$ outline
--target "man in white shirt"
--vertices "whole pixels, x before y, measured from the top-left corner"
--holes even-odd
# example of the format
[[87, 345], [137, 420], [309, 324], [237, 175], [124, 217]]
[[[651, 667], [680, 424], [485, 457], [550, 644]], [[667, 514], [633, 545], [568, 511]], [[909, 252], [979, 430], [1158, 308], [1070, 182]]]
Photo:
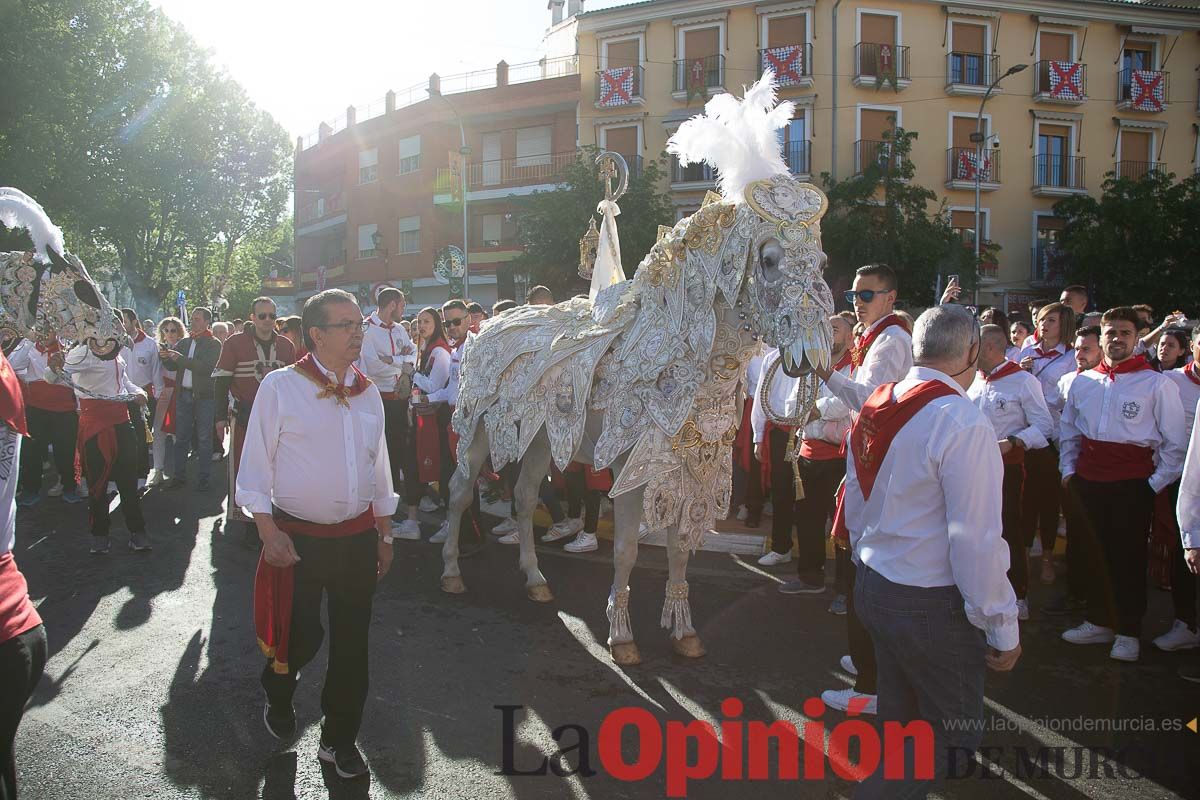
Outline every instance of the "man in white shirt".
[[[426, 403], [441, 404], [438, 416], [439, 424], [447, 429], [447, 450], [442, 454], [439, 487], [443, 506], [449, 508], [449, 482], [456, 465], [456, 438], [449, 429], [449, 422], [457, 401], [462, 353], [468, 336], [470, 319], [466, 303], [458, 299], [452, 299], [443, 304], [442, 313], [446, 335], [451, 345], [448, 380], [444, 388], [432, 390], [426, 394]], [[473, 500], [471, 509], [462, 515], [463, 531], [468, 522], [475, 527], [479, 518], [479, 499], [477, 487], [473, 491]], [[444, 521], [429, 541], [436, 544], [444, 543], [448, 536], [448, 521]], [[575, 542], [567, 544], [568, 549]], [[444, 408], [444, 424], [442, 410]]]
[[1128, 306], [1107, 310], [1102, 319], [1102, 345], [1105, 357], [1097, 368], [1079, 374], [1070, 387], [1060, 423], [1060, 469], [1065, 489], [1075, 494], [1097, 536], [1106, 571], [1093, 580], [1085, 622], [1063, 633], [1064, 640], [1074, 644], [1111, 643], [1110, 658], [1137, 662], [1140, 652], [1139, 638], [1146, 606], [1147, 537], [1150, 531], [1156, 495], [1180, 477], [1186, 448], [1183, 411], [1177, 386], [1150, 366], [1142, 355], [1134, 355], [1139, 321], [1137, 312]]
[[[1193, 425], [1177, 501], [1177, 515], [1180, 531], [1184, 564], [1189, 573], [1189, 579], [1195, 582], [1200, 574], [1200, 426]], [[1200, 683], [1200, 660], [1195, 660], [1179, 669], [1179, 675], [1191, 683]], [[1193, 421], [1200, 407], [1193, 407]]]
[[[416, 350], [408, 333], [400, 324], [406, 307], [406, 298], [400, 290], [389, 287], [381, 290], [376, 299], [378, 309], [369, 316], [358, 367], [379, 387], [383, 402], [393, 485], [400, 486], [401, 476], [406, 480], [415, 480], [417, 469], [414, 445], [409, 428], [409, 401], [416, 362]], [[420, 539], [420, 529], [416, 519], [407, 519], [395, 525], [394, 536], [403, 539]]]
[[1000, 326], [984, 325], [980, 333], [979, 372], [967, 392], [969, 398], [993, 425], [1004, 465], [1002, 487], [1002, 511], [1003, 537], [1009, 548], [1010, 565], [1008, 576], [1017, 597], [1019, 619], [1028, 619], [1028, 567], [1021, 526], [1021, 497], [1026, 452], [1048, 447], [1054, 426], [1038, 380], [1005, 357], [1008, 341], [1005, 331]]
[[[883, 385], [870, 397], [851, 430], [845, 492], [845, 512], [855, 560], [859, 567], [855, 604], [875, 644], [878, 662], [878, 712], [882, 721], [906, 724], [919, 719], [928, 721], [934, 730], [934, 781], [944, 777], [950, 748], [976, 749], [982, 736], [985, 666], [1002, 672], [1012, 669], [1020, 654], [1016, 599], [1008, 579], [1008, 548], [1002, 540], [1002, 462], [993, 427], [964, 394], [975, 373], [979, 347], [978, 324], [964, 307], [943, 304], [927, 311], [916, 321], [913, 337], [916, 366], [899, 383]], [[884, 779], [882, 766], [862, 783], [856, 797], [925, 797], [933, 782], [916, 780], [911, 749], [905, 753], [904, 779]]]
[[299, 673], [316, 654], [323, 638], [321, 619], [322, 594], [327, 594], [331, 646], [322, 702], [324, 718], [318, 757], [332, 764], [341, 778], [364, 776], [369, 771], [355, 744], [368, 691], [368, 635], [375, 584], [389, 569], [392, 559], [391, 516], [399, 502], [391, 481], [382, 401], [378, 390], [353, 364], [360, 356], [365, 321], [352, 295], [332, 288], [307, 300], [302, 317], [308, 354], [292, 366], [269, 373], [261, 383], [248, 421], [235, 499], [254, 518], [264, 547], [255, 581], [255, 620], [259, 639], [268, 660], [260, 678], [266, 694], [265, 723], [274, 737], [285, 739], [295, 734], [296, 722], [292, 701]]
[[148, 421], [153, 419], [154, 410], [153, 399], [153, 388], [161, 373], [161, 361], [158, 356], [158, 346], [155, 338], [146, 334], [135, 310], [131, 308], [122, 308], [121, 312], [124, 329], [130, 338], [130, 345], [123, 348], [121, 354], [126, 364], [130, 380], [143, 389], [148, 399], [145, 413], [131, 406], [130, 415], [136, 435], [146, 444], [139, 452], [139, 463], [137, 469], [139, 482], [143, 485], [150, 468], [150, 447], [148, 432]]
[[77, 492], [75, 466], [78, 432], [77, 400], [70, 387], [57, 381], [57, 375], [61, 374], [65, 352], [55, 332], [49, 330], [36, 341], [24, 339], [9, 356], [10, 364], [20, 379], [25, 405], [29, 434], [20, 462], [21, 491], [16, 500], [18, 507], [29, 507], [41, 501], [43, 466], [48, 447], [52, 447], [64, 502], [74, 504], [84, 500]]

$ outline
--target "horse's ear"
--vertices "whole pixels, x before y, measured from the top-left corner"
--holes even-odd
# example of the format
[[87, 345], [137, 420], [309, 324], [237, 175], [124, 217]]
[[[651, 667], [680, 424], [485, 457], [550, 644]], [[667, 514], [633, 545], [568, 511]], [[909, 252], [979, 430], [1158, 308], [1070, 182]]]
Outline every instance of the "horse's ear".
[[52, 274], [57, 274], [71, 266], [67, 261], [62, 254], [58, 253], [54, 248], [47, 246], [46, 251], [49, 256], [51, 265], [51, 270]]

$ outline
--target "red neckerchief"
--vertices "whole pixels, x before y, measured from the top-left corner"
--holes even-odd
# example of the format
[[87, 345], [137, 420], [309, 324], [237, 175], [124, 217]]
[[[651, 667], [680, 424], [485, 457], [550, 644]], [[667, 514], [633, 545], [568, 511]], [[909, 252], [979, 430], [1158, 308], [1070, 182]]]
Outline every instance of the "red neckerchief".
[[852, 364], [852, 350], [848, 348], [837, 361], [834, 363], [831, 369], [831, 372], [836, 372]]
[[340, 405], [349, 408], [349, 398], [354, 397], [365, 391], [370, 384], [369, 380], [354, 364], [349, 365], [354, 375], [354, 382], [349, 386], [331, 381], [321, 368], [317, 366], [312, 354], [307, 354], [293, 365], [299, 374], [303, 375], [323, 388], [317, 395], [318, 399], [332, 397]]
[[0, 420], [21, 435], [28, 436], [24, 399], [19, 380], [6, 357], [0, 351]]
[[212, 338], [214, 335], [211, 329], [204, 332], [192, 335], [193, 340], [206, 337]]
[[139, 329], [137, 334], [133, 340], [135, 344], [139, 343], [143, 341], [147, 338], [145, 332]]
[[1183, 374], [1192, 382], [1195, 384], [1200, 385], [1200, 377], [1197, 373], [1196, 363], [1193, 361], [1184, 366], [1182, 370]]
[[391, 330], [395, 326], [395, 322], [385, 323], [381, 322], [376, 322], [377, 315], [373, 313], [368, 319], [370, 324], [378, 326], [386, 330]]
[[40, 353], [47, 355], [51, 355], [62, 350], [60, 343], [56, 338], [49, 347], [45, 347], [39, 342], [35, 342], [35, 349]]
[[905, 327], [904, 322], [899, 316], [893, 313], [885, 317], [876, 324], [868, 334], [856, 338], [855, 343], [851, 349], [851, 371], [863, 365], [867, 354], [873, 343], [884, 330], [893, 326]]
[[1154, 369], [1147, 361], [1144, 355], [1138, 355], [1125, 360], [1113, 367], [1103, 360], [1096, 368], [1097, 371], [1106, 376], [1109, 380], [1114, 381], [1117, 375]]
[[868, 399], [850, 431], [850, 449], [855, 461], [855, 470], [864, 499], [869, 498], [882, 463], [894, 438], [906, 423], [928, 403], [940, 397], [956, 394], [954, 389], [941, 380], [928, 380], [920, 383], [898, 400], [893, 397], [895, 383], [881, 384]]
[[1013, 374], [1023, 371], [1019, 365], [1011, 361], [1006, 359], [1003, 366], [984, 377], [986, 382], [994, 382]]
[[432, 355], [434, 350], [439, 347], [446, 350], [448, 354], [453, 354], [453, 350], [445, 338], [440, 338], [427, 345], [421, 359], [421, 366], [418, 371], [427, 376], [428, 376], [432, 368]]
[[1064, 346], [1064, 351], [1060, 353], [1056, 348], [1052, 349], [1048, 352], [1043, 350], [1041, 344], [1039, 344], [1035, 351], [1037, 358], [1055, 358], [1066, 353], [1066, 349]]
[[474, 322], [469, 325], [468, 328], [469, 331], [478, 335], [480, 331], [480, 322]]

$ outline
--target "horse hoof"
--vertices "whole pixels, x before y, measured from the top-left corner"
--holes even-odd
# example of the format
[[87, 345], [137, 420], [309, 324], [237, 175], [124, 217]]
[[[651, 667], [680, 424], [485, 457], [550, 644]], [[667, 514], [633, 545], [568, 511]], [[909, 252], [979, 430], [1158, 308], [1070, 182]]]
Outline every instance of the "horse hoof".
[[705, 656], [706, 652], [698, 636], [694, 634], [691, 634], [679, 639], [672, 638], [672, 647], [676, 654], [690, 658], [699, 658]]
[[554, 596], [549, 588], [548, 584], [541, 584], [528, 587], [527, 592], [529, 599], [539, 603], [548, 603], [554, 601]]
[[444, 592], [455, 594], [461, 594], [466, 592], [465, 584], [460, 576], [447, 576], [442, 578], [441, 583], [441, 587]]
[[639, 651], [635, 642], [625, 642], [623, 643], [615, 643], [610, 645], [610, 653], [614, 663], [620, 666], [630, 666], [639, 665], [641, 660]]

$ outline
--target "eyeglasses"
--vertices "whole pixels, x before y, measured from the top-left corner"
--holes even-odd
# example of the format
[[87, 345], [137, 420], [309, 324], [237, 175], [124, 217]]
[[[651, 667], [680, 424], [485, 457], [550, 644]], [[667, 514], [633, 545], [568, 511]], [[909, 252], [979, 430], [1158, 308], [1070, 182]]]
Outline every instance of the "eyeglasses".
[[878, 295], [885, 292], [878, 290], [861, 290], [857, 291], [849, 290], [844, 293], [844, 298], [847, 303], [852, 305], [856, 302], [856, 298], [860, 298], [865, 303], [870, 303]]
[[365, 318], [360, 321], [347, 320], [343, 322], [324, 324], [312, 326], [324, 329], [336, 329], [343, 332], [349, 332], [356, 328], [362, 331], [366, 331], [371, 324], [369, 318]]
[[264, 312], [256, 314], [257, 320], [264, 321], [268, 319], [272, 319], [273, 320], [277, 318], [277, 314], [273, 312]]
[[452, 326], [456, 327], [464, 323], [467, 317], [452, 318], [446, 317], [444, 322], [447, 327]]

